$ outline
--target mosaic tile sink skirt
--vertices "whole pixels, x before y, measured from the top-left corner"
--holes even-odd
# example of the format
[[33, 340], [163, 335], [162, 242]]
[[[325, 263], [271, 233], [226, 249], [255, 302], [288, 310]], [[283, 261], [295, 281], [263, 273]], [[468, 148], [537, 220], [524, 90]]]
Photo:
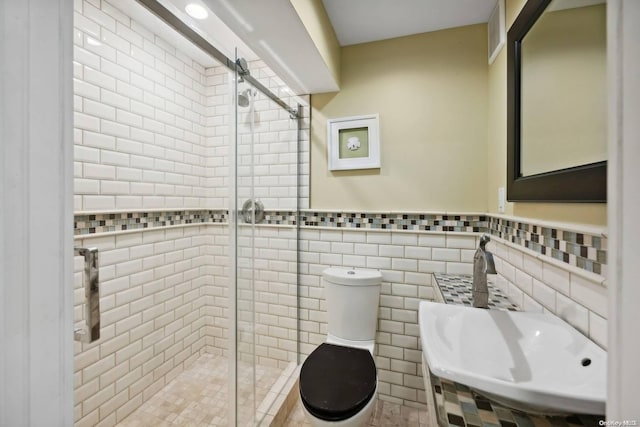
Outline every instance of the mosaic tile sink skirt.
[[541, 416], [523, 413], [506, 408], [472, 391], [466, 386], [430, 375], [437, 412], [438, 424], [442, 427], [454, 426], [465, 427], [575, 427], [579, 426], [594, 427], [600, 426], [599, 422], [605, 418], [599, 416], [587, 415], [555, 416]]

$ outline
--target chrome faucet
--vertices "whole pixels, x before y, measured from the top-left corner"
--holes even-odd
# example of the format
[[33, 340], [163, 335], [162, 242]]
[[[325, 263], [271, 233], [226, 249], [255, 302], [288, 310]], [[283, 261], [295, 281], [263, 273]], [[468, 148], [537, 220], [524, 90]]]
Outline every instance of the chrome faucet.
[[488, 308], [488, 299], [489, 295], [487, 281], [487, 274], [497, 274], [493, 258], [493, 254], [485, 249], [486, 244], [490, 241], [490, 237], [486, 234], [483, 234], [480, 239], [480, 244], [474, 255], [474, 257], [472, 291], [472, 303], [473, 307], [484, 308]]

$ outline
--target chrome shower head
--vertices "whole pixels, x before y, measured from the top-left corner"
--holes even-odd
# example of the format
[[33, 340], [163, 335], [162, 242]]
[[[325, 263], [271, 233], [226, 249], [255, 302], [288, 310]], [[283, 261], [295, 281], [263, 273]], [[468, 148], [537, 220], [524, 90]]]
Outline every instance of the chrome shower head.
[[256, 91], [252, 92], [251, 88], [246, 88], [238, 94], [237, 101], [238, 105], [241, 107], [245, 107], [249, 106], [253, 98], [254, 95], [255, 97]]

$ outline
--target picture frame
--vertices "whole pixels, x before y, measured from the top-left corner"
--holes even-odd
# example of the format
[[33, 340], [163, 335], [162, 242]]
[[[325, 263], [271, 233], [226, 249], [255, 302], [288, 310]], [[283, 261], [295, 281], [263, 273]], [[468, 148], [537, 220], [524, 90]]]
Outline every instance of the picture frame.
[[488, 22], [488, 62], [490, 66], [493, 63], [506, 42], [505, 13], [505, 0], [497, 0]]
[[328, 169], [333, 171], [340, 170], [351, 170], [380, 168], [380, 148], [379, 115], [374, 114], [329, 119], [327, 123]]

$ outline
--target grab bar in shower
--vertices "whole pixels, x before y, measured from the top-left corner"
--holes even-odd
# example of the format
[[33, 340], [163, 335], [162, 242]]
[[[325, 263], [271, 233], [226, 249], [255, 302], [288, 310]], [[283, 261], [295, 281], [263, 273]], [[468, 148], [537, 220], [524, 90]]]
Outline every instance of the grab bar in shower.
[[100, 338], [100, 322], [99, 287], [99, 271], [98, 248], [74, 248], [74, 255], [84, 257], [84, 265], [83, 282], [85, 293], [85, 318], [86, 328], [78, 328], [74, 330], [74, 339], [81, 342], [90, 343]]

